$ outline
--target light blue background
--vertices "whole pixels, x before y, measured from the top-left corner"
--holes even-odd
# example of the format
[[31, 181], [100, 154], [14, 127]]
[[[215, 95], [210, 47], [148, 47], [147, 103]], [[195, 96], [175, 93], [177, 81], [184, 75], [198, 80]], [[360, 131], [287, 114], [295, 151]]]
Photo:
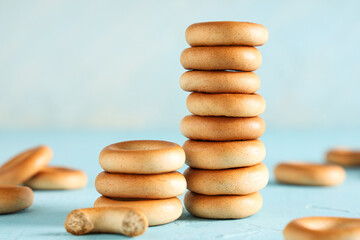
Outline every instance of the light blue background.
[[227, 20], [248, 21], [262, 23], [268, 28], [270, 35], [268, 43], [259, 49], [263, 55], [263, 64], [257, 72], [262, 80], [260, 92], [266, 98], [268, 106], [264, 117], [269, 129], [281, 128], [300, 129], [323, 128], [328, 129], [359, 128], [360, 114], [360, 57], [360, 28], [359, 1], [146, 1], [8, 1], [0, 0], [0, 129], [79, 129], [178, 129], [181, 118], [188, 113], [185, 104], [187, 93], [181, 90], [178, 83], [179, 77], [184, 71], [179, 62], [181, 51], [188, 46], [184, 37], [186, 27], [195, 22], [215, 20]]
[[319, 215], [328, 216], [360, 217], [360, 196], [355, 190], [359, 184], [359, 169], [348, 169], [345, 183], [336, 187], [296, 187], [277, 184], [273, 176], [273, 168], [280, 161], [293, 159], [323, 163], [325, 151], [336, 145], [359, 147], [360, 137], [360, 46], [360, 1], [354, 1], [133, 1], [0, 1], [0, 164], [21, 150], [40, 144], [46, 144], [53, 148], [54, 157], [50, 165], [62, 165], [84, 170], [89, 175], [89, 185], [83, 189], [71, 191], [35, 191], [35, 202], [30, 208], [15, 214], [0, 215], [0, 239], [127, 239], [117, 235], [92, 235], [76, 237], [66, 233], [63, 224], [68, 213], [73, 209], [90, 207], [99, 195], [94, 188], [95, 177], [101, 170], [98, 161], [98, 154], [104, 146], [115, 142], [133, 139], [164, 139], [182, 144], [186, 139], [179, 131], [179, 122], [188, 112], [185, 104], [187, 93], [181, 90], [178, 83], [180, 76], [184, 71], [179, 62], [181, 51], [188, 46], [184, 37], [186, 27], [194, 22], [218, 20], [252, 21], [264, 24], [269, 30], [270, 38], [267, 44], [259, 49], [263, 55], [263, 64], [257, 72], [263, 82], [259, 92], [267, 101], [267, 109], [263, 116], [267, 124], [267, 131], [261, 139], [267, 147], [266, 163], [270, 172], [270, 183], [261, 191], [265, 204], [260, 212], [246, 219], [227, 221], [206, 220], [193, 217], [185, 210], [179, 220], [166, 225], [150, 228], [140, 239], [281, 239], [283, 229], [289, 221], [299, 217]]

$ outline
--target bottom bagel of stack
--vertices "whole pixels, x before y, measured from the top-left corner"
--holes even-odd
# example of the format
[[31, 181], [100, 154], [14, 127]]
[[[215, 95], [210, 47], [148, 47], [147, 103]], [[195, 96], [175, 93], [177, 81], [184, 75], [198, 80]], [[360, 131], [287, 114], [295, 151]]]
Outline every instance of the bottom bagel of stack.
[[182, 204], [177, 197], [185, 192], [186, 188], [186, 181], [184, 176], [180, 173], [175, 171], [183, 165], [185, 161], [185, 154], [183, 150], [179, 145], [170, 142], [145, 140], [143, 141], [130, 141], [113, 144], [104, 148], [100, 154], [99, 160], [102, 167], [105, 171], [100, 173], [95, 180], [95, 186], [98, 192], [103, 195], [95, 201], [94, 207], [116, 206], [121, 207], [129, 207], [139, 210], [144, 213], [150, 226], [162, 225], [176, 220], [181, 216], [183, 209]]
[[214, 219], [235, 219], [248, 217], [256, 213], [261, 209], [263, 201], [261, 194], [258, 191], [265, 187], [269, 179], [269, 174], [268, 169], [262, 162], [266, 154], [266, 150], [264, 145], [259, 139], [254, 140], [217, 142], [213, 142], [196, 140], [189, 140], [184, 143], [183, 147], [186, 153], [186, 163], [190, 166], [184, 173], [189, 191], [186, 193], [184, 201], [186, 209], [195, 216]]

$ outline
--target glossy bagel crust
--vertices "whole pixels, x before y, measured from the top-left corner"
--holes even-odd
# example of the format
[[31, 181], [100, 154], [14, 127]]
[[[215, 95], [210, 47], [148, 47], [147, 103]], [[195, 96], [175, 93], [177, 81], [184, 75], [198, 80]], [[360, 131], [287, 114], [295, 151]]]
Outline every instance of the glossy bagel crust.
[[29, 207], [32, 205], [34, 197], [33, 191], [30, 188], [21, 186], [2, 184], [0, 184], [0, 214], [5, 214], [19, 211]]
[[258, 94], [216, 94], [198, 93], [194, 92], [189, 95], [187, 99], [187, 107], [190, 112], [195, 115], [204, 116], [216, 116], [239, 117], [253, 117], [257, 116], [261, 114], [265, 111], [266, 105], [264, 98]]
[[237, 141], [219, 142], [201, 141], [189, 140], [184, 143], [183, 147], [186, 154], [186, 164], [192, 168], [209, 169], [215, 170], [216, 169], [224, 169], [242, 167], [251, 166], [259, 163], [263, 161], [266, 155], [266, 150], [264, 144], [259, 140]]
[[261, 209], [263, 201], [261, 194], [257, 192], [248, 195], [240, 196], [231, 195], [225, 196], [211, 196], [203, 195], [188, 191], [185, 196], [184, 203], [186, 208], [192, 215], [203, 218], [218, 219], [238, 219], [247, 217], [252, 215], [256, 213]]
[[180, 86], [184, 91], [193, 92], [216, 93], [239, 93], [248, 94], [255, 93], [259, 89], [260, 85], [260, 79], [256, 73], [252, 72], [243, 72], [221, 71], [186, 71], [180, 78]]
[[24, 182], [32, 177], [41, 170], [45, 168], [52, 158], [53, 154], [51, 149], [46, 146], [39, 146], [25, 151], [19, 154], [11, 159], [0, 167], [0, 184], [16, 184], [14, 185], [20, 184]]
[[158, 173], [171, 172], [181, 168], [185, 161], [185, 154], [182, 148], [177, 144], [165, 141], [145, 140], [138, 141], [129, 141], [112, 144], [104, 148], [101, 152], [99, 158], [100, 165], [106, 172], [112, 172], [142, 174], [153, 174]]
[[177, 172], [149, 175], [138, 175], [128, 174], [112, 173], [102, 172], [96, 177], [95, 186], [98, 192], [103, 195], [108, 197], [125, 198], [138, 198], [159, 199], [175, 197], [184, 193], [186, 189], [186, 181], [184, 177], [181, 173]]
[[268, 38], [268, 31], [263, 25], [254, 23], [246, 22], [224, 21], [217, 22], [206, 22], [196, 23], [191, 25], [187, 28], [185, 33], [186, 41], [192, 46], [207, 46], [230, 45], [237, 45], [258, 46], [263, 45], [267, 42]]
[[262, 58], [261, 54], [259, 50], [253, 47], [239, 46], [217, 46], [215, 47], [193, 47], [185, 49], [182, 53], [180, 57], [180, 61], [182, 65], [185, 69], [198, 70], [234, 70], [250, 72], [248, 71], [254, 71], [259, 68], [262, 62]]
[[339, 149], [334, 149], [327, 152], [326, 157], [327, 161], [333, 163], [339, 164], [345, 166], [360, 166], [360, 150], [354, 150], [342, 148], [337, 148]]
[[327, 217], [304, 217], [292, 221], [284, 228], [283, 235], [285, 240], [358, 240], [360, 235], [360, 219], [358, 218]]
[[153, 200], [147, 199], [135, 200], [131, 200], [113, 199], [102, 196], [95, 201], [94, 206], [95, 207], [111, 206], [116, 207], [125, 207], [134, 208], [139, 210], [144, 213], [148, 220], [150, 226], [160, 225], [172, 222], [179, 218], [181, 216], [183, 209], [181, 202], [178, 198], [159, 199]]
[[24, 183], [26, 185], [33, 189], [40, 190], [56, 190], [77, 189], [86, 186], [88, 180], [87, 176], [83, 171], [62, 167], [50, 166], [52, 167], [46, 167]]
[[281, 163], [276, 166], [274, 171], [276, 180], [282, 183], [298, 185], [326, 186], [332, 186], [340, 184], [345, 180], [346, 175], [345, 171], [341, 166], [333, 165], [319, 164], [311, 163], [291, 162], [286, 163]]
[[214, 117], [204, 116], [188, 115], [183, 118], [181, 122], [180, 127], [182, 134], [186, 137], [190, 139], [196, 140], [215, 141], [223, 141], [246, 140], [253, 140], [258, 138], [262, 136], [265, 131], [265, 123], [263, 119], [259, 117], [238, 118], [234, 117]]
[[264, 188], [268, 182], [269, 178], [269, 174], [268, 169], [265, 164], [261, 163], [248, 167], [220, 170], [206, 170], [189, 168], [183, 173], [187, 181], [188, 189], [193, 192], [206, 195], [247, 195], [258, 191]]

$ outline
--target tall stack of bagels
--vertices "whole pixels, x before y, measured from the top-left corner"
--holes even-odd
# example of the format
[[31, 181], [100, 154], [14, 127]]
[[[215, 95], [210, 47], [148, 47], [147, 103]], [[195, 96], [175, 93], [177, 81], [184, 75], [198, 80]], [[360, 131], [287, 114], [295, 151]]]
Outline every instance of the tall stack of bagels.
[[260, 88], [260, 79], [254, 71], [262, 64], [262, 56], [256, 47], [265, 44], [268, 39], [268, 31], [263, 25], [246, 22], [205, 22], [191, 25], [186, 29], [186, 40], [191, 47], [184, 50], [181, 55], [180, 62], [187, 71], [180, 78], [181, 89], [192, 93], [187, 97], [187, 108], [194, 115], [189, 115], [183, 118], [180, 126], [182, 134], [190, 139], [183, 144], [186, 155], [186, 163], [190, 166], [184, 173], [189, 190], [186, 194], [184, 201], [186, 209], [192, 214], [199, 217], [217, 219], [234, 219], [247, 217], [261, 210], [263, 199], [258, 191], [265, 187], [269, 178], [268, 168], [262, 163], [266, 154], [265, 145], [258, 139], [265, 132], [265, 121], [258, 116], [265, 111], [265, 101], [261, 95], [254, 93]]
[[95, 180], [95, 186], [98, 192], [103, 195], [96, 200], [94, 206], [99, 207], [113, 206], [134, 208], [144, 213], [150, 226], [165, 224], [173, 221], [181, 216], [183, 208], [181, 202], [177, 197], [185, 192], [186, 188], [186, 181], [183, 175], [175, 171], [182, 167], [185, 161], [185, 154], [182, 148], [177, 144], [171, 142], [147, 140], [129, 141], [112, 144], [104, 148], [101, 152], [99, 158], [100, 165], [105, 171], [100, 173]]

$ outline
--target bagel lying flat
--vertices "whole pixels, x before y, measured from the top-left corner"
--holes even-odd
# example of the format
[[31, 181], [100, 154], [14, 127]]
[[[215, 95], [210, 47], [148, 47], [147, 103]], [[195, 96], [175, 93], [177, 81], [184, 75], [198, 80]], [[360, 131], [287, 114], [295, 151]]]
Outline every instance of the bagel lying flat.
[[103, 195], [108, 197], [123, 198], [159, 199], [175, 197], [184, 193], [186, 189], [186, 181], [184, 177], [181, 173], [177, 172], [149, 175], [150, 174], [142, 175], [128, 174], [112, 173], [102, 172], [96, 177], [95, 186], [98, 192]]
[[190, 112], [195, 115], [204, 116], [216, 116], [239, 117], [254, 117], [262, 114], [265, 110], [266, 104], [264, 99], [261, 95], [257, 94], [218, 94], [196, 93], [191, 93], [187, 99], [187, 107]]
[[265, 187], [269, 179], [269, 174], [268, 169], [265, 164], [260, 163], [254, 166], [239, 168], [220, 170], [206, 170], [189, 168], [183, 173], [187, 181], [188, 189], [193, 192], [206, 195], [247, 195], [258, 191]]
[[180, 61], [182, 65], [185, 69], [198, 70], [228, 70], [249, 71], [253, 71], [257, 70], [260, 66], [262, 62], [262, 58], [261, 54], [259, 50], [253, 47], [241, 46], [217, 46], [213, 47], [193, 47], [185, 49], [182, 53], [180, 57]]
[[217, 93], [233, 93], [248, 94], [255, 93], [259, 89], [260, 85], [260, 79], [256, 73], [252, 72], [245, 72], [223, 71], [186, 71], [180, 78], [180, 85], [183, 90], [190, 92]]
[[210, 196], [198, 194], [188, 191], [185, 196], [184, 203], [186, 208], [192, 215], [203, 218], [220, 219], [235, 219], [244, 218], [253, 215], [261, 209], [263, 201], [261, 194], [257, 192], [247, 195], [242, 196], [230, 195], [226, 196], [222, 195], [218, 196]]
[[303, 218], [296, 219], [290, 222], [283, 231], [283, 235], [285, 240], [356, 240], [360, 239], [360, 219], [358, 218], [327, 217], [305, 217]]
[[33, 191], [30, 188], [21, 186], [11, 185], [0, 184], [0, 214], [5, 214], [19, 211], [29, 207], [32, 205], [34, 197]]
[[281, 163], [276, 166], [274, 171], [276, 180], [282, 183], [300, 185], [325, 186], [332, 186], [340, 184], [345, 180], [346, 175], [345, 171], [341, 166], [325, 164], [306, 163], [298, 162], [289, 162], [287, 163]]
[[246, 22], [224, 21], [220, 21], [216, 22], [206, 22], [196, 23], [189, 26], [186, 30], [185, 36], [188, 43], [192, 46], [208, 46], [231, 45], [237, 45], [258, 46], [263, 45], [267, 42], [268, 38], [268, 31], [263, 25], [254, 23]]
[[180, 128], [183, 135], [188, 138], [195, 140], [216, 141], [223, 141], [246, 140], [253, 140], [261, 137], [265, 131], [266, 126], [264, 121], [262, 118], [258, 117], [236, 118], [232, 117], [218, 117], [204, 116], [188, 115], [183, 118], [180, 124]]
[[116, 143], [105, 147], [100, 153], [99, 160], [101, 166], [105, 171], [115, 173], [150, 174], [154, 174], [174, 171], [180, 169], [183, 165], [185, 161], [185, 154], [182, 148], [178, 144], [166, 141], [150, 140], [140, 140], [136, 141], [128, 141]]
[[266, 154], [266, 150], [262, 141], [258, 140], [238, 141], [217, 142], [205, 141], [201, 141], [189, 140], [184, 143], [183, 147], [186, 154], [186, 164], [193, 168], [206, 169], [224, 169], [242, 167], [255, 165], [263, 161]]
[[87, 176], [83, 171], [62, 167], [57, 167], [51, 166], [53, 167], [47, 167], [38, 172], [37, 174], [25, 182], [24, 184], [34, 189], [39, 190], [65, 190], [81, 188], [86, 186], [88, 180]]

